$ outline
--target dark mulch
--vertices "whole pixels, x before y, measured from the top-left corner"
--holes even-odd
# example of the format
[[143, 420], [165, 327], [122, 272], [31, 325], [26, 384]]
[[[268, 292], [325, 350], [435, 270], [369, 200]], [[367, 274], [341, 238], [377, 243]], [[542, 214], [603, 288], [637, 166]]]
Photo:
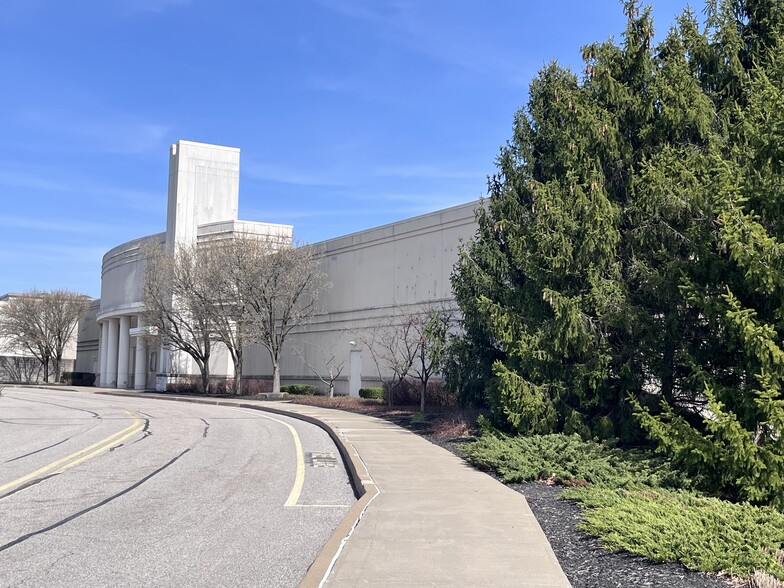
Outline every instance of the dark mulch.
[[577, 528], [581, 514], [581, 506], [571, 501], [557, 499], [563, 488], [536, 482], [508, 485], [523, 494], [549, 541], [564, 571], [575, 588], [655, 587], [678, 588], [726, 588], [734, 585], [728, 579], [691, 571], [679, 564], [671, 563], [658, 564], [641, 557], [625, 553], [614, 553], [602, 549], [599, 541], [587, 536]]
[[[625, 553], [615, 553], [602, 549], [600, 542], [588, 536], [577, 528], [581, 515], [581, 507], [576, 503], [558, 498], [564, 488], [539, 482], [508, 485], [524, 496], [550, 543], [557, 558], [574, 588], [616, 588], [639, 587], [674, 588], [730, 588], [739, 586], [728, 579], [689, 570], [679, 564], [671, 563], [658, 564], [641, 557]], [[445, 410], [427, 415], [426, 420], [415, 416], [416, 408], [397, 407], [391, 410], [377, 403], [346, 403], [336, 408], [370, 414], [389, 420], [422, 436], [462, 458], [459, 444], [473, 440], [469, 426], [460, 420], [467, 416], [469, 424], [475, 422], [476, 413], [466, 414], [458, 410]], [[326, 402], [318, 401], [322, 406], [329, 406]]]

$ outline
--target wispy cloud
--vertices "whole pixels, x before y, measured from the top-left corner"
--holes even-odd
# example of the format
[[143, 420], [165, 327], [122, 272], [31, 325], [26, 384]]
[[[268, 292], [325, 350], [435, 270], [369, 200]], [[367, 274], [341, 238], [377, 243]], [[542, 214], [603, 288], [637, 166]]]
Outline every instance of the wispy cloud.
[[524, 56], [508, 54], [493, 46], [492, 39], [483, 40], [476, 30], [457, 26], [449, 21], [448, 13], [438, 12], [437, 17], [426, 13], [428, 3], [402, 0], [373, 3], [371, 8], [368, 3], [357, 0], [313, 0], [318, 4], [345, 17], [364, 21], [376, 25], [380, 34], [387, 41], [419, 53], [439, 62], [453, 65], [477, 73], [494, 72], [503, 74], [510, 83], [518, 83], [520, 79], [519, 72]]
[[284, 219], [288, 220], [338, 216], [339, 217], [350, 216], [357, 213], [355, 208], [316, 209], [312, 208], [288, 209], [271, 209], [255, 209], [249, 210], [242, 216], [246, 216], [250, 219], [257, 219], [263, 222], [280, 222], [279, 219]]
[[60, 182], [43, 178], [41, 176], [12, 169], [6, 169], [0, 168], [0, 185], [10, 186], [11, 187], [53, 191], [73, 191]]
[[191, 0], [121, 0], [123, 6], [127, 9], [147, 12], [160, 13], [170, 8], [189, 4]]
[[388, 104], [401, 104], [406, 97], [386, 91], [379, 90], [377, 86], [363, 80], [351, 76], [328, 75], [321, 73], [312, 73], [307, 75], [303, 83], [304, 90], [334, 94], [348, 95], [370, 101]]
[[39, 166], [22, 170], [13, 162], [0, 162], [0, 185], [16, 188], [56, 192], [74, 193], [83, 196], [92, 196], [101, 200], [110, 199], [114, 201], [121, 200], [128, 208], [157, 215], [163, 198], [157, 193], [132, 189], [122, 186], [117, 186], [96, 178], [77, 175], [57, 167]]
[[[24, 261], [37, 261], [56, 262], [72, 264], [74, 267], [78, 264], [93, 261], [100, 261], [110, 246], [76, 246], [61, 242], [50, 242], [46, 244], [34, 243], [20, 243], [25, 249]], [[17, 253], [4, 248], [0, 253], [0, 259], [15, 260], [20, 259]]]
[[379, 10], [383, 3], [374, 4], [374, 9], [369, 8], [368, 3], [357, 2], [353, 0], [315, 0], [316, 3], [326, 7], [347, 17], [373, 22], [382, 22], [387, 19]]
[[[373, 201], [394, 204], [389, 210], [415, 214], [420, 214], [462, 204], [479, 198], [480, 194], [470, 196], [463, 193], [446, 193], [420, 192], [416, 193], [408, 192], [394, 192], [377, 193], [373, 195]], [[374, 207], [373, 211], [384, 210], [384, 207]]]
[[387, 179], [395, 178], [409, 180], [467, 180], [474, 179], [483, 182], [487, 176], [486, 172], [466, 169], [455, 163], [408, 163], [374, 166], [358, 161], [351, 171], [333, 168], [313, 171], [312, 165], [307, 171], [289, 167], [280, 163], [252, 161], [243, 164], [243, 173], [254, 179], [293, 185], [308, 186], [340, 187], [345, 188], [358, 187], [376, 179]]
[[6, 214], [0, 217], [0, 227], [4, 227], [42, 231], [61, 232], [88, 235], [103, 232], [111, 232], [113, 228], [104, 223], [96, 223], [80, 221], [58, 220], [53, 220], [42, 218], [37, 214], [35, 218], [9, 215]]
[[375, 175], [385, 177], [393, 177], [411, 179], [419, 178], [424, 179], [467, 179], [474, 178], [483, 179], [486, 174], [480, 172], [462, 169], [455, 167], [424, 164], [404, 164], [402, 165], [383, 166], [375, 169]]
[[328, 174], [315, 174], [311, 172], [292, 168], [282, 164], [268, 162], [252, 161], [243, 163], [243, 173], [255, 179], [285, 184], [304, 186], [330, 186], [335, 187], [344, 186], [345, 182]]
[[170, 127], [157, 123], [144, 120], [134, 115], [112, 112], [87, 116], [67, 110], [29, 110], [18, 113], [17, 121], [28, 128], [45, 135], [66, 138], [70, 144], [74, 144], [87, 151], [121, 154], [137, 154], [159, 150], [161, 144], [170, 131]]

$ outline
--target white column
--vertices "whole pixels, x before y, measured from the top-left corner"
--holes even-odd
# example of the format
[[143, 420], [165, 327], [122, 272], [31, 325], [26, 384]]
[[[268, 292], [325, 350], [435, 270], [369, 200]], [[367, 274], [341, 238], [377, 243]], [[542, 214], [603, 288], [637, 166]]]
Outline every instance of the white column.
[[359, 391], [362, 385], [361, 381], [362, 359], [361, 350], [352, 345], [350, 350], [349, 383], [349, 396], [359, 397]]
[[[136, 344], [134, 388], [137, 390], [146, 390], [147, 365], [147, 345], [143, 336], [136, 336]], [[144, 325], [143, 317], [138, 317], [138, 327], [142, 328]]]
[[101, 334], [99, 346], [100, 346], [99, 365], [99, 376], [100, 376], [98, 384], [101, 387], [105, 387], [108, 385], [107, 378], [107, 355], [109, 336], [108, 330], [110, 329], [107, 321], [103, 321], [101, 324]]
[[118, 350], [118, 341], [119, 321], [116, 319], [107, 319], [108, 326], [107, 333], [107, 347], [106, 376], [105, 387], [113, 388], [117, 386]]
[[128, 383], [129, 358], [130, 344], [130, 338], [129, 334], [130, 326], [130, 316], [121, 316], [119, 322], [119, 338], [118, 353], [117, 376], [117, 388], [128, 388]]

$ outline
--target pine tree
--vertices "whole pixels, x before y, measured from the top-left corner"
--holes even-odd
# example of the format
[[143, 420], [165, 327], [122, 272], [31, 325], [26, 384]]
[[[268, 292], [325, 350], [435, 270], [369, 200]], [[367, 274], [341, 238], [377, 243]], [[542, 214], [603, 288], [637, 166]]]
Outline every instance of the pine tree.
[[706, 89], [715, 105], [719, 139], [711, 142], [704, 169], [708, 170], [694, 190], [703, 192], [707, 203], [702, 219], [705, 244], [680, 275], [679, 286], [683, 304], [693, 314], [695, 323], [703, 326], [698, 335], [679, 348], [685, 402], [666, 398], [662, 414], [644, 410], [640, 419], [652, 438], [694, 474], [704, 488], [735, 498], [772, 504], [784, 510], [784, 400], [781, 389], [784, 373], [784, 353], [782, 346], [784, 299], [784, 215], [784, 180], [782, 176], [784, 117], [784, 88], [782, 7], [774, 2], [724, 2], [711, 11], [709, 49], [699, 58], [700, 71], [711, 72]]
[[462, 253], [452, 282], [465, 319], [466, 341], [493, 361], [485, 386], [497, 425], [522, 432], [575, 431], [588, 435], [635, 437], [633, 408], [649, 437], [695, 475], [705, 489], [742, 499], [784, 505], [784, 406], [782, 401], [784, 310], [784, 90], [783, 8], [778, 0], [726, 0], [709, 4], [704, 32], [691, 12], [684, 13], [657, 47], [652, 47], [653, 30], [650, 12], [632, 1], [624, 3], [629, 22], [622, 43], [604, 42], [583, 48], [586, 69], [582, 80], [555, 64], [545, 68], [531, 85], [528, 107], [516, 114], [513, 138], [500, 152], [485, 208], [478, 213], [478, 234]]
[[584, 81], [554, 63], [543, 70], [531, 86], [528, 107], [517, 113], [513, 138], [496, 159], [500, 171], [490, 180], [487, 207], [478, 213], [478, 238], [464, 249], [454, 275], [455, 292], [465, 316], [467, 337], [496, 352], [487, 392], [498, 424], [523, 432], [545, 432], [555, 428], [611, 436], [614, 422], [628, 422], [631, 410], [617, 381], [621, 371], [615, 348], [623, 346], [627, 297], [618, 256], [625, 222], [624, 211], [631, 190], [632, 168], [645, 152], [645, 134], [634, 130], [649, 118], [654, 106], [649, 94], [653, 69], [649, 57], [653, 29], [649, 11], [640, 14], [632, 1], [625, 6], [630, 18], [622, 48], [609, 41], [584, 48], [586, 69]]

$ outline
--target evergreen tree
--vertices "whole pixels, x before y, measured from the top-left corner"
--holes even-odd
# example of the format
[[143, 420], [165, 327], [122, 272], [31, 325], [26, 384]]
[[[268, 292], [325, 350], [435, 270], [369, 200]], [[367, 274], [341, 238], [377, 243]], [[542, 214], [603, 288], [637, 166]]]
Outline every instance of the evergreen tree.
[[693, 14], [685, 11], [658, 47], [651, 47], [653, 32], [651, 14], [632, 1], [624, 3], [629, 22], [621, 45], [608, 41], [583, 48], [586, 72], [582, 80], [553, 63], [532, 82], [527, 109], [517, 112], [513, 138], [500, 152], [485, 207], [478, 214], [478, 235], [463, 250], [452, 280], [465, 320], [466, 341], [492, 361], [485, 388], [498, 425], [525, 433], [562, 430], [632, 439], [637, 432], [631, 415], [634, 407], [647, 434], [697, 476], [703, 487], [737, 497], [784, 506], [784, 403], [781, 392], [784, 365], [781, 338], [784, 327], [784, 180], [784, 92], [781, 1], [727, 0], [709, 4], [704, 33]]
[[682, 305], [693, 315], [697, 335], [678, 347], [685, 402], [666, 398], [662, 414], [644, 410], [640, 419], [651, 437], [695, 475], [704, 488], [735, 498], [784, 506], [784, 401], [781, 390], [784, 373], [784, 355], [781, 344], [784, 327], [784, 262], [782, 244], [784, 237], [784, 179], [782, 175], [784, 119], [784, 78], [782, 37], [784, 16], [779, 2], [724, 2], [710, 11], [710, 51], [701, 51], [698, 71], [711, 73], [702, 81], [716, 108], [716, 136], [704, 159], [707, 171], [692, 192], [703, 192], [706, 202], [704, 213], [692, 225], [702, 221], [705, 245], [686, 262], [678, 282]]

